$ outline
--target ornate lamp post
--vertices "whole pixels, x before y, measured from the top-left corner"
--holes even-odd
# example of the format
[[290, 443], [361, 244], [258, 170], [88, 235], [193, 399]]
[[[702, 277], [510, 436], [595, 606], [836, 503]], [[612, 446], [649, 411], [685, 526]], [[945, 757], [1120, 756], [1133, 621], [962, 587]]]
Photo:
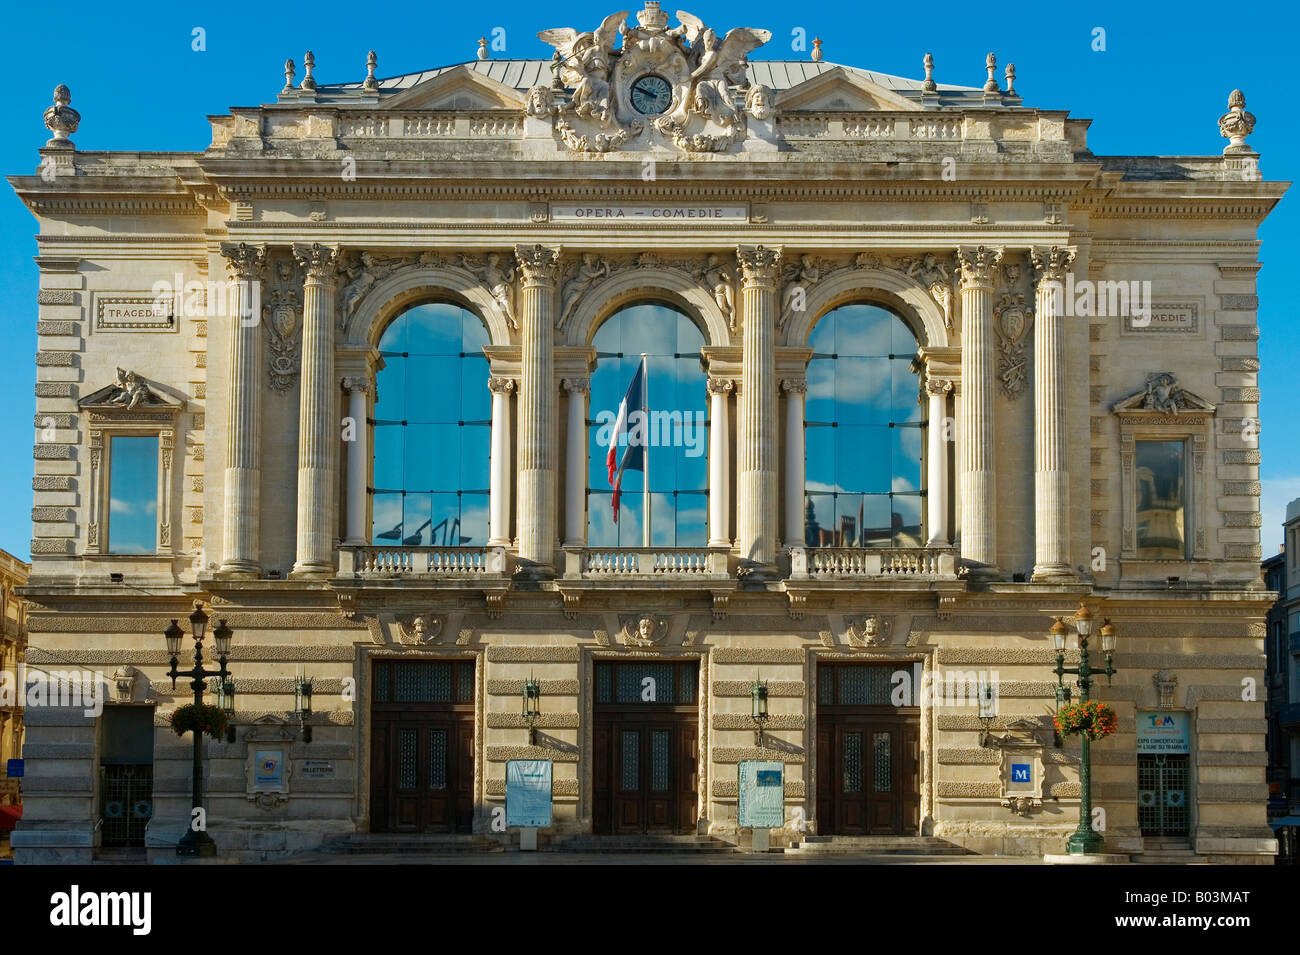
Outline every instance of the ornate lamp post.
[[[228, 677], [227, 660], [233, 635], [225, 620], [220, 620], [213, 633], [216, 654], [220, 669], [208, 670], [203, 667], [203, 643], [209, 618], [203, 611], [201, 602], [196, 602], [194, 611], [189, 617], [194, 645], [194, 665], [189, 671], [178, 671], [178, 660], [183, 634], [176, 619], [172, 619], [164, 634], [171, 659], [169, 672], [174, 690], [178, 676], [190, 676], [195, 706], [202, 705], [206, 677], [217, 677], [223, 684]], [[177, 856], [212, 856], [216, 854], [216, 844], [206, 830], [195, 830], [193, 823], [195, 815], [192, 811], [190, 824], [177, 845]], [[202, 733], [195, 728], [193, 736], [192, 810], [202, 810]]]
[[[1064, 685], [1063, 677], [1068, 674], [1076, 675], [1081, 704], [1088, 702], [1094, 674], [1105, 673], [1109, 680], [1116, 671], [1112, 664], [1116, 635], [1116, 628], [1106, 618], [1100, 631], [1105, 661], [1105, 670], [1090, 667], [1089, 661], [1088, 639], [1092, 632], [1093, 618], [1087, 607], [1082, 604], [1074, 619], [1074, 625], [1077, 632], [1080, 657], [1078, 668], [1064, 667], [1064, 652], [1068, 628], [1061, 617], [1057, 617], [1049, 630], [1057, 655], [1055, 672], [1058, 677], [1058, 701], [1070, 702], [1070, 689]], [[1077, 829], [1067, 840], [1067, 853], [1072, 854], [1098, 853], [1103, 845], [1103, 839], [1091, 826], [1092, 811], [1090, 765], [1090, 740], [1085, 732], [1081, 737], [1080, 781], [1081, 785], [1080, 820]]]

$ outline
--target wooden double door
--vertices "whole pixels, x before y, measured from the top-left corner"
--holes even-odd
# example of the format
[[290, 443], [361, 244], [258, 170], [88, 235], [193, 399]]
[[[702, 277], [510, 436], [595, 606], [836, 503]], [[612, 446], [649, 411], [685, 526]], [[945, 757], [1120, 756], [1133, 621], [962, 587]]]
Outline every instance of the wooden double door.
[[919, 831], [920, 785], [919, 708], [910, 706], [895, 706], [890, 703], [891, 677], [898, 667], [851, 664], [821, 664], [818, 673], [817, 741], [818, 825], [820, 834], [857, 835], [916, 835]]
[[371, 832], [470, 833], [473, 819], [474, 727], [474, 661], [380, 661], [374, 663], [371, 751]]
[[698, 745], [699, 719], [697, 697], [698, 665], [694, 663], [597, 662], [593, 736], [593, 828], [597, 834], [695, 833], [698, 810]]

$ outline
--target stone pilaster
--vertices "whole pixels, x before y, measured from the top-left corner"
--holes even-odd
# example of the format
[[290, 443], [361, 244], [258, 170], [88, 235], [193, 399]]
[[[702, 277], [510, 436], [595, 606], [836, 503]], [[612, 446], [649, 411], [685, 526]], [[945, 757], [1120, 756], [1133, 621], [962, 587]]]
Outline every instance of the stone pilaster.
[[775, 378], [774, 327], [776, 308], [776, 282], [780, 259], [780, 251], [759, 247], [752, 249], [741, 249], [737, 252], [742, 275], [741, 301], [742, 329], [742, 373], [738, 415], [737, 518], [740, 559], [770, 566], [775, 561], [778, 487], [777, 456], [777, 383]]
[[805, 465], [804, 418], [804, 403], [807, 386], [807, 379], [785, 379], [780, 383], [785, 396], [786, 414], [784, 526], [783, 542], [786, 547], [800, 547], [805, 545], [804, 534], [805, 520], [804, 511]]
[[338, 447], [342, 427], [338, 413], [338, 383], [334, 374], [334, 304], [336, 249], [315, 243], [294, 246], [294, 254], [304, 271], [303, 323], [299, 419], [296, 559], [291, 576], [331, 576], [334, 570], [333, 550], [337, 524], [336, 494]]
[[229, 576], [259, 576], [261, 572], [260, 553], [261, 409], [261, 377], [263, 365], [263, 331], [261, 325], [261, 283], [266, 267], [266, 246], [250, 246], [244, 243], [222, 243], [221, 250], [229, 269], [230, 339], [227, 390], [227, 414], [228, 436], [223, 491], [224, 504], [222, 558], [219, 573]]
[[351, 545], [363, 545], [370, 542], [366, 527], [367, 504], [366, 495], [369, 461], [368, 395], [371, 385], [368, 377], [358, 375], [344, 378], [341, 383], [348, 396], [348, 415], [352, 422], [352, 439], [347, 446], [347, 526], [345, 543]]
[[928, 397], [927, 502], [928, 547], [946, 547], [950, 544], [948, 475], [949, 471], [948, 450], [952, 443], [951, 435], [944, 435], [947, 413], [947, 397], [953, 390], [953, 382], [927, 374], [924, 387]]
[[1068, 580], [1076, 578], [1070, 564], [1069, 539], [1069, 477], [1066, 462], [1065, 333], [1063, 325], [1063, 284], [1075, 257], [1074, 249], [1031, 249], [1036, 281], [1034, 344], [1035, 498], [1035, 555], [1034, 580]]
[[536, 245], [515, 247], [522, 285], [522, 298], [519, 318], [521, 333], [521, 368], [518, 433], [518, 556], [523, 565], [553, 570], [556, 529], [556, 450], [552, 435], [552, 420], [557, 409], [553, 349], [554, 303], [559, 254], [555, 249]]
[[586, 543], [587, 424], [587, 397], [591, 384], [587, 378], [565, 378], [561, 384], [568, 395], [567, 434], [566, 439], [566, 517], [564, 547], [580, 547]]
[[962, 505], [961, 555], [964, 560], [993, 571], [997, 568], [994, 446], [995, 442], [994, 399], [996, 369], [992, 312], [995, 270], [1001, 259], [1002, 251], [980, 247], [958, 249], [958, 259], [961, 275], [962, 313], [962, 395], [964, 436], [961, 485]]
[[510, 547], [513, 541], [510, 524], [511, 469], [510, 463], [511, 435], [511, 395], [515, 389], [515, 380], [507, 377], [491, 377], [488, 384], [492, 395], [492, 409], [489, 508], [489, 546]]
[[730, 548], [732, 544], [730, 528], [730, 454], [729, 397], [734, 388], [734, 381], [729, 378], [710, 377], [707, 382], [707, 390], [710, 396], [709, 504], [709, 546]]

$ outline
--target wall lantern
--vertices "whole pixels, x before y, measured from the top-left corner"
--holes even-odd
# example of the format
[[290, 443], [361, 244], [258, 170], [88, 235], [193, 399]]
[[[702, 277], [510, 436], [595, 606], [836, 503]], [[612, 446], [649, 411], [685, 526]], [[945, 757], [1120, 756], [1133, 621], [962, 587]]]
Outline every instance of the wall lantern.
[[305, 744], [312, 742], [312, 728], [310, 724], [311, 713], [312, 679], [300, 675], [295, 682], [295, 706], [302, 728], [302, 738]]
[[540, 716], [540, 703], [541, 691], [540, 682], [531, 676], [523, 685], [522, 696], [522, 715], [527, 723], [529, 731], [529, 746], [536, 745], [536, 724]]
[[236, 691], [235, 684], [232, 678], [228, 677], [226, 679], [217, 681], [216, 685], [217, 705], [227, 716], [227, 723], [226, 738], [228, 743], [234, 743], [236, 739], [236, 733], [233, 720], [235, 712], [235, 699]]
[[764, 728], [769, 719], [768, 704], [769, 689], [766, 681], [756, 681], [750, 686], [751, 704], [751, 720], [756, 724], [756, 743], [761, 749], [764, 745]]

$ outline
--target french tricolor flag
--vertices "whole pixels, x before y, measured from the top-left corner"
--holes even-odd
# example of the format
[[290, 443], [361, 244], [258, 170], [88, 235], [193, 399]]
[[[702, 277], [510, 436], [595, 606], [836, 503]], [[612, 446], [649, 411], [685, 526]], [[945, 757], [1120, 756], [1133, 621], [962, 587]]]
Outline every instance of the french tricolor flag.
[[[612, 502], [614, 523], [618, 521], [623, 473], [628, 470], [645, 472], [645, 420], [648, 413], [647, 360], [643, 354], [625, 395], [620, 404], [612, 432], [606, 461], [609, 479], [613, 489]], [[620, 460], [617, 453], [621, 437], [623, 441], [624, 449]], [[636, 412], [637, 418], [631, 417]]]

